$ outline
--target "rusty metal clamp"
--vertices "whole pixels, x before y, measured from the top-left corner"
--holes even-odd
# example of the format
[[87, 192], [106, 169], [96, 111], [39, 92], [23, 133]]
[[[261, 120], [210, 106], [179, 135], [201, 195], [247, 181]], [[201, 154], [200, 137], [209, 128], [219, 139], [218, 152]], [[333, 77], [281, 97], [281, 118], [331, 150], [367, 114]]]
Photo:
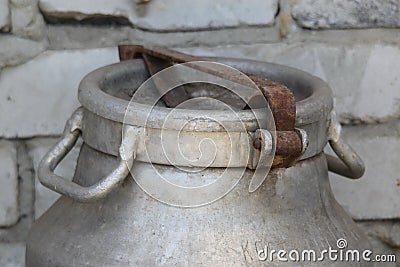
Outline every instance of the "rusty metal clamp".
[[62, 160], [73, 148], [81, 134], [81, 130], [83, 115], [83, 108], [78, 108], [67, 122], [62, 137], [54, 147], [47, 153], [39, 164], [38, 177], [41, 183], [48, 188], [72, 199], [83, 202], [93, 201], [104, 197], [120, 184], [128, 175], [132, 167], [136, 157], [137, 136], [137, 129], [127, 127], [124, 133], [127, 138], [123, 138], [119, 151], [119, 164], [115, 170], [95, 184], [87, 187], [84, 187], [55, 174], [54, 171], [57, 166]]
[[[269, 171], [269, 167], [273, 166], [276, 156], [274, 153], [278, 142], [281, 142], [279, 134], [276, 132], [273, 134], [267, 130], [263, 129], [257, 129], [254, 134], [253, 141], [253, 145], [255, 149], [259, 151], [253, 159], [252, 163], [252, 167], [257, 169], [252, 178], [249, 185], [249, 192], [255, 192], [263, 183], [266, 178]], [[292, 165], [303, 155], [307, 148], [309, 142], [308, 137], [306, 132], [302, 129], [295, 128], [295, 131], [301, 139], [301, 153], [295, 157], [291, 157], [287, 164]], [[256, 167], [263, 169], [260, 175], [260, 170]], [[267, 169], [265, 172], [265, 167]]]
[[[296, 104], [294, 95], [291, 90], [284, 85], [256, 75], [248, 73], [244, 76], [239, 76], [235, 73], [225, 68], [223, 70], [211, 68], [200, 64], [192, 63], [198, 61], [206, 61], [210, 59], [198, 57], [161, 47], [149, 48], [139, 45], [119, 45], [119, 56], [121, 61], [138, 58], [143, 59], [151, 75], [153, 75], [166, 68], [176, 63], [186, 63], [193, 68], [209, 74], [241, 84], [251, 86], [256, 85], [262, 93], [267, 101], [273, 115], [276, 129], [276, 144], [275, 157], [272, 163], [272, 167], [288, 167], [295, 163], [304, 152], [307, 146], [306, 137], [305, 132], [300, 132], [295, 129], [296, 109]], [[173, 108], [190, 98], [183, 87], [178, 87], [164, 95], [162, 89], [160, 92], [163, 100], [168, 107]], [[238, 109], [244, 109], [247, 104], [251, 102], [253, 97], [258, 96], [257, 94], [249, 94], [247, 100], [237, 106]], [[261, 159], [266, 158], [269, 153], [262, 151]], [[256, 149], [261, 150], [260, 143], [254, 143]], [[268, 135], [263, 135], [267, 139]]]
[[338, 120], [337, 121], [336, 113], [332, 110], [328, 136], [329, 143], [332, 149], [339, 158], [334, 157], [330, 155], [326, 155], [327, 159], [328, 167], [329, 171], [333, 172], [346, 177], [353, 179], [358, 179], [364, 174], [365, 170], [365, 166], [362, 160], [353, 149], [342, 140], [341, 135], [341, 126]]
[[[288, 142], [290, 145], [297, 141], [297, 138], [292, 136], [289, 131], [289, 135], [283, 136], [281, 132], [278, 131], [273, 134], [267, 130], [263, 129], [257, 129], [254, 134], [253, 139], [253, 147], [257, 150], [259, 150], [259, 153], [253, 159], [252, 165], [254, 169], [257, 166], [267, 166], [270, 158], [276, 156], [272, 154], [273, 151], [276, 152], [276, 148], [279, 142]], [[295, 132], [298, 136], [301, 149], [300, 153], [293, 156], [290, 159], [287, 163], [286, 167], [294, 164], [304, 154], [307, 149], [309, 142], [307, 132], [304, 130], [299, 128], [295, 128]], [[274, 158], [275, 163], [276, 164], [272, 166], [279, 166]]]

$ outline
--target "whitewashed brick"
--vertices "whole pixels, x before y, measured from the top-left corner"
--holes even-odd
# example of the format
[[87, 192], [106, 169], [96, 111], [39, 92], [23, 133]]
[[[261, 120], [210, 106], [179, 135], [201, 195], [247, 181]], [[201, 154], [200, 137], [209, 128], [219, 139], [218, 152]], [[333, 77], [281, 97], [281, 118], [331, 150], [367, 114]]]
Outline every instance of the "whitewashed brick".
[[47, 44], [43, 42], [38, 42], [27, 39], [20, 38], [9, 34], [0, 36], [0, 69], [7, 67], [18, 65], [23, 63], [32, 58], [36, 56], [45, 50], [47, 46]]
[[337, 200], [355, 219], [383, 219], [400, 218], [400, 167], [398, 157], [400, 149], [400, 120], [389, 124], [379, 125], [361, 126], [345, 127], [343, 131], [343, 137], [358, 153], [363, 160], [366, 166], [366, 174], [360, 179], [356, 180], [352, 180], [330, 173], [332, 189]]
[[336, 109], [343, 123], [356, 123], [361, 122], [372, 123], [391, 119], [400, 116], [400, 81], [399, 77], [400, 61], [400, 48], [396, 45], [370, 44], [345, 44], [307, 43], [302, 42], [291, 44], [271, 44], [249, 45], [191, 48], [181, 50], [199, 55], [246, 58], [283, 64], [301, 69], [311, 73], [325, 80], [332, 88], [336, 101]]
[[[48, 152], [57, 141], [57, 138], [37, 138], [27, 142], [28, 147], [30, 156], [33, 160], [33, 164], [36, 175], [35, 176], [35, 202], [34, 206], [36, 219], [40, 217], [61, 195], [43, 186], [40, 182], [37, 176], [37, 171], [39, 163], [44, 155]], [[71, 151], [63, 160], [56, 169], [55, 173], [71, 181], [74, 174], [76, 165], [79, 152], [80, 145], [78, 144]]]
[[135, 1], [129, 0], [117, 0], [113, 1], [105, 0], [98, 0], [94, 2], [87, 0], [40, 0], [40, 7], [45, 16], [52, 18], [59, 18], [80, 20], [98, 18], [110, 18], [119, 19], [124, 18], [137, 27], [150, 30], [166, 31], [183, 30], [208, 29], [216, 28], [235, 27], [245, 25], [272, 25], [274, 21], [274, 17], [278, 7], [277, 0], [256, 0], [238, 1], [222, 0], [216, 1], [206, 0], [198, 1], [176, 0], [156, 0], [140, 5], [135, 4]]
[[10, 29], [10, 15], [9, 4], [9, 0], [0, 0], [0, 32], [8, 32]]
[[105, 48], [103, 49], [79, 50], [51, 51], [46, 51], [27, 63], [14, 67], [5, 69], [1, 72], [0, 81], [0, 126], [0, 136], [7, 137], [27, 137], [39, 135], [53, 135], [61, 133], [67, 120], [75, 108], [79, 106], [77, 95], [78, 86], [81, 80], [86, 74], [95, 69], [104, 65], [114, 63], [118, 61], [118, 54], [116, 48]]
[[37, 41], [42, 40], [45, 36], [45, 23], [43, 18], [39, 10], [38, 5], [38, 0], [23, 1], [19, 0], [10, 0], [12, 4], [11, 7], [11, 13], [12, 33], [17, 36], [24, 38], [32, 39]]
[[12, 142], [2, 140], [4, 141], [0, 141], [0, 227], [4, 227], [11, 226], [17, 222], [19, 217], [18, 206], [18, 184], [17, 161], [16, 149]]
[[5, 267], [24, 267], [25, 265], [25, 244], [23, 243], [0, 243], [0, 266]]
[[396, 255], [396, 262], [388, 263], [378, 263], [372, 266], [378, 267], [382, 266], [389, 267], [399, 267], [398, 263], [400, 258], [400, 246], [395, 244], [391, 241], [387, 240], [392, 238], [390, 237], [397, 234], [391, 232], [391, 229], [398, 228], [400, 225], [400, 221], [396, 220], [370, 220], [366, 221], [357, 221], [358, 226], [362, 229], [369, 239], [374, 255]]
[[396, 0], [362, 0], [358, 1], [340, 0], [297, 0], [294, 5], [292, 14], [301, 26], [314, 29], [325, 28], [356, 28], [379, 27], [400, 27], [400, 1]]

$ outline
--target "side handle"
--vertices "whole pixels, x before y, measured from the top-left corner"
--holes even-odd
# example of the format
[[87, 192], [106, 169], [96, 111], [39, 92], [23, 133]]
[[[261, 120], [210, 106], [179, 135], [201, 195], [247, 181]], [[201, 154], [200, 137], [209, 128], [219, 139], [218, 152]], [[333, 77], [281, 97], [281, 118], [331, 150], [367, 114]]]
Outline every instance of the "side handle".
[[333, 151], [334, 151], [338, 158], [330, 155], [326, 155], [327, 159], [328, 167], [329, 171], [333, 172], [346, 177], [353, 179], [357, 179], [361, 177], [365, 172], [365, 166], [363, 160], [359, 156], [349, 145], [345, 143], [341, 137], [341, 126], [337, 119], [336, 114], [332, 111], [329, 132], [329, 143]]
[[[120, 183], [127, 177], [133, 165], [136, 156], [135, 152], [137, 144], [137, 135], [135, 129], [127, 127], [124, 133], [123, 140], [119, 149], [119, 162], [117, 167], [108, 175], [92, 186], [84, 187], [55, 174], [54, 170], [63, 159], [73, 148], [81, 134], [83, 114], [83, 108], [81, 107], [75, 111], [67, 122], [62, 137], [52, 149], [44, 156], [39, 165], [38, 172], [38, 178], [43, 185], [52, 190], [77, 201], [86, 202], [97, 200], [104, 197], [112, 191]], [[129, 142], [125, 141], [124, 140], [129, 140]]]

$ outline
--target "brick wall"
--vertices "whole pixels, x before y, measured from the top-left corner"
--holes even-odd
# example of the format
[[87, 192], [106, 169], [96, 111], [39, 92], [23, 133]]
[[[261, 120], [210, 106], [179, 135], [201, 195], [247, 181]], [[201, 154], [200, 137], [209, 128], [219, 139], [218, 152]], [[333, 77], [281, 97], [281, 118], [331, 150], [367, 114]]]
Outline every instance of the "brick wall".
[[[35, 175], [39, 160], [59, 136], [69, 115], [79, 104], [77, 100], [77, 86], [83, 76], [97, 67], [119, 61], [116, 46], [122, 43], [136, 43], [171, 47], [198, 55], [241, 57], [284, 64], [305, 70], [327, 81], [334, 91], [336, 108], [344, 128], [345, 139], [360, 153], [367, 165], [366, 175], [360, 180], [352, 181], [331, 174], [332, 186], [337, 199], [368, 233], [377, 251], [396, 252], [399, 256], [400, 238], [400, 163], [400, 65], [400, 1], [396, 0], [280, 0], [215, 1], [159, 0], [142, 1], [126, 0], [97, 0], [0, 0], [0, 266], [23, 266], [24, 242], [31, 223], [46, 210], [58, 196], [39, 184]], [[55, 172], [71, 178], [78, 150], [77, 148]]]

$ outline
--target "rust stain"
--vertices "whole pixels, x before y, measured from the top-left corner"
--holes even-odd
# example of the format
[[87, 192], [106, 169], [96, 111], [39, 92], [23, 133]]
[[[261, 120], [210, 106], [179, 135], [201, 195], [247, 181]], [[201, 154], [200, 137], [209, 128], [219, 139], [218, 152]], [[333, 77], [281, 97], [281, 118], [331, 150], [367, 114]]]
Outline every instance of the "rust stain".
[[262, 78], [248, 73], [249, 78], [255, 82], [255, 83], [261, 90], [268, 102], [270, 108], [274, 117], [276, 129], [278, 131], [294, 131], [295, 125], [296, 110], [295, 99], [293, 94], [286, 86], [272, 81], [268, 79]]

